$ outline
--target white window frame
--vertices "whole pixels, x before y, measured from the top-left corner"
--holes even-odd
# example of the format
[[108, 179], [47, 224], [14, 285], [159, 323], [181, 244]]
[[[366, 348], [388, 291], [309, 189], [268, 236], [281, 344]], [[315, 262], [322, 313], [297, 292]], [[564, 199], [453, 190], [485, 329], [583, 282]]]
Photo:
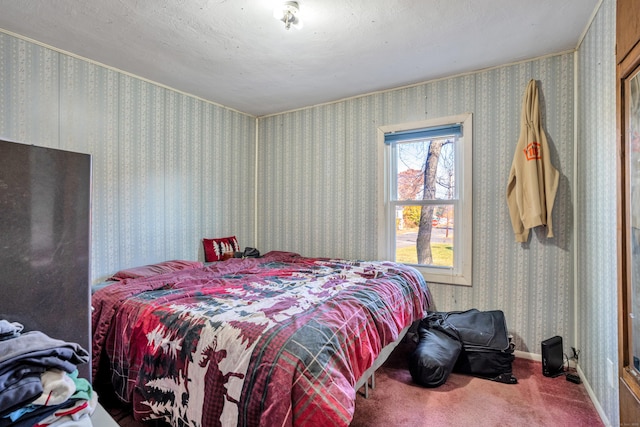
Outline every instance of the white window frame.
[[472, 286], [472, 244], [473, 240], [472, 185], [473, 124], [471, 112], [465, 114], [401, 124], [380, 126], [377, 130], [378, 136], [378, 169], [380, 177], [384, 177], [379, 186], [379, 217], [383, 219], [378, 226], [379, 243], [378, 250], [379, 258], [393, 261], [395, 257], [395, 206], [390, 199], [395, 178], [391, 173], [393, 169], [391, 147], [385, 144], [385, 134], [402, 131], [407, 131], [458, 123], [462, 123], [463, 133], [455, 147], [455, 177], [457, 197], [454, 202], [455, 215], [454, 228], [454, 257], [453, 268], [430, 267], [422, 265], [411, 265], [421, 272], [427, 282]]

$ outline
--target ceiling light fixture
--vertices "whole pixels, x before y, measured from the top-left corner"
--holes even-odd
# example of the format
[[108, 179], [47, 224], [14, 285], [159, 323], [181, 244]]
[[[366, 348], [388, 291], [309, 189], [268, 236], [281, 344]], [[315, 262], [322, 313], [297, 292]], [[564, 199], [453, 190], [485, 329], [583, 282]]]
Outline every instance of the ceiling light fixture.
[[274, 17], [280, 21], [284, 22], [286, 31], [292, 26], [297, 29], [302, 28], [303, 24], [299, 16], [299, 5], [297, 1], [284, 1], [282, 5], [274, 10]]

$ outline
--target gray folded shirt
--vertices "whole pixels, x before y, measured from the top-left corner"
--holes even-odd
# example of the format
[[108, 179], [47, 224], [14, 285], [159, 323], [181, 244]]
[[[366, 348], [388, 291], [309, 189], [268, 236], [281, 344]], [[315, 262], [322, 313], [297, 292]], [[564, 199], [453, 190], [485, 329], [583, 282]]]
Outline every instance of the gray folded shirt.
[[23, 329], [23, 325], [17, 322], [10, 322], [4, 319], [0, 319], [0, 341], [14, 338], [20, 335]]

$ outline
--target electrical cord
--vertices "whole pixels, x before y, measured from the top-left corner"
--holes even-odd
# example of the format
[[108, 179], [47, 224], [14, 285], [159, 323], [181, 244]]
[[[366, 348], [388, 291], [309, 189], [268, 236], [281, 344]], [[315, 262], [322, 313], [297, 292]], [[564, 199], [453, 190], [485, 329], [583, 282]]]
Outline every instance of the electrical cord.
[[581, 379], [577, 372], [577, 368], [571, 368], [570, 364], [570, 360], [574, 360], [577, 367], [580, 351], [575, 349], [574, 347], [571, 347], [572, 352], [572, 356], [569, 358], [567, 354], [563, 352], [563, 364], [567, 363], [566, 364], [566, 370], [564, 374], [566, 378], [566, 380], [576, 384], [581, 384]]
[[572, 359], [574, 359], [577, 366], [579, 358], [580, 350], [576, 350], [576, 348], [575, 347], [571, 347], [572, 352], [573, 354]]

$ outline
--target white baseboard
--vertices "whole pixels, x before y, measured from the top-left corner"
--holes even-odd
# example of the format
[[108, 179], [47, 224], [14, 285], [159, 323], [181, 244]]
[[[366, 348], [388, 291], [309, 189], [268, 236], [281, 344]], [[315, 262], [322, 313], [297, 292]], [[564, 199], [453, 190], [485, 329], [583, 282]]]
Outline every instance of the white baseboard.
[[[541, 354], [532, 353], [515, 350], [514, 352], [514, 356], [517, 357], [530, 360], [541, 362], [542, 360]], [[577, 368], [577, 366], [573, 360], [568, 361], [570, 369], [571, 368]]]
[[[579, 365], [576, 365], [573, 361], [569, 361], [569, 367], [575, 368], [585, 387], [590, 399], [594, 405], [598, 414], [605, 426], [610, 427], [611, 425], [605, 413], [588, 381], [586, 379]], [[543, 357], [539, 354], [515, 350], [514, 352], [514, 356], [520, 358], [541, 362]]]
[[604, 425], [608, 427], [612, 426], [605, 412], [599, 402], [594, 392], [589, 383], [586, 379], [579, 365], [577, 367], [577, 372], [581, 379], [589, 396], [597, 411]]
[[537, 361], [541, 362], [541, 356], [542, 355], [533, 353], [516, 350], [514, 352], [514, 356], [520, 358]]

